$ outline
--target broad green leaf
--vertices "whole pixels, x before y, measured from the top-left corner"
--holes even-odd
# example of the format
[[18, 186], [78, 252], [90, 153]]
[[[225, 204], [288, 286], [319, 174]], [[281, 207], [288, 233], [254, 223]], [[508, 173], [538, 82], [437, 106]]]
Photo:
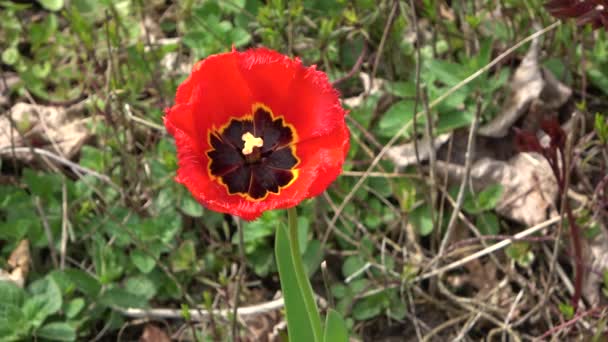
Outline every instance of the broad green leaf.
[[60, 289], [52, 277], [48, 276], [31, 284], [29, 288], [31, 294], [32, 295], [25, 299], [23, 307], [24, 314], [34, 327], [41, 326], [45, 319], [49, 316], [59, 311], [62, 306], [62, 297]]
[[130, 254], [131, 262], [143, 273], [148, 273], [154, 269], [156, 262], [154, 258], [138, 249], [134, 249]]
[[347, 257], [342, 266], [342, 273], [345, 278], [347, 278], [351, 276], [355, 273], [360, 271], [364, 266], [365, 264], [365, 260], [359, 255], [353, 255], [348, 257]]
[[448, 112], [444, 112], [440, 114], [439, 119], [436, 130], [437, 134], [451, 131], [457, 128], [469, 126], [474, 119], [474, 115], [473, 111], [468, 108], [463, 110], [453, 110]]
[[315, 341], [313, 333], [313, 325], [306, 311], [306, 304], [298, 283], [294, 269], [286, 228], [279, 225], [276, 232], [275, 249], [277, 266], [278, 266], [280, 280], [284, 298], [288, 326], [289, 342], [308, 342]]
[[185, 214], [190, 216], [193, 217], [201, 217], [203, 214], [203, 210], [202, 206], [191, 197], [191, 195], [187, 194], [182, 198], [181, 208], [180, 208]]
[[352, 313], [353, 317], [357, 320], [366, 320], [377, 316], [382, 313], [383, 309], [388, 306], [389, 302], [385, 291], [378, 293], [360, 299], [354, 304]]
[[[410, 100], [402, 100], [392, 105], [388, 111], [382, 116], [378, 125], [378, 133], [382, 136], [388, 138], [393, 136], [408, 122], [412, 121], [414, 108], [414, 101]], [[422, 120], [418, 120], [418, 124], [422, 122]], [[412, 130], [410, 128], [406, 133]]]
[[392, 94], [399, 97], [410, 98], [414, 98], [416, 95], [416, 87], [415, 82], [387, 82], [386, 85], [387, 91]]
[[45, 325], [36, 331], [36, 337], [47, 339], [53, 341], [67, 341], [67, 342], [76, 340], [76, 332], [75, 328], [71, 325], [67, 323], [63, 322], [54, 322]]
[[467, 68], [462, 65], [437, 59], [428, 59], [430, 60], [425, 60], [426, 74], [430, 76], [434, 79], [439, 81], [447, 86], [453, 86], [457, 84], [462, 80], [468, 76], [467, 72]]
[[147, 300], [141, 296], [132, 293], [126, 290], [118, 288], [112, 288], [102, 293], [98, 301], [100, 304], [111, 307], [130, 308], [143, 308], [147, 306]]
[[463, 202], [463, 208], [467, 213], [472, 214], [477, 214], [495, 208], [502, 195], [503, 189], [502, 185], [498, 184], [494, 184], [487, 187], [478, 193], [475, 197], [469, 192], [467, 194]]
[[427, 204], [424, 204], [411, 211], [409, 215], [409, 219], [412, 224], [417, 230], [420, 235], [423, 236], [429, 235], [433, 230], [432, 211], [432, 207]]
[[96, 297], [99, 293], [101, 289], [101, 284], [96, 278], [89, 274], [84, 271], [77, 269], [66, 269], [64, 272], [67, 277], [72, 281], [78, 290], [89, 297]]
[[251, 41], [251, 37], [250, 33], [246, 31], [246, 30], [239, 27], [238, 27], [229, 31], [229, 36], [231, 41], [234, 45], [236, 47], [241, 47], [247, 44]]
[[3, 62], [8, 65], [12, 65], [17, 63], [19, 59], [20, 55], [19, 52], [16, 47], [9, 47], [3, 51], [1, 56], [2, 62]]
[[341, 315], [336, 311], [332, 309], [329, 309], [326, 320], [324, 338], [324, 342], [349, 342], [347, 327]]
[[72, 301], [67, 302], [64, 308], [64, 312], [67, 318], [71, 319], [75, 317], [81, 312], [85, 305], [85, 301], [83, 298], [79, 297], [71, 300]]
[[52, 11], [59, 11], [64, 5], [64, 0], [38, 0], [39, 3], [46, 9]]
[[500, 230], [500, 226], [498, 217], [493, 212], [487, 211], [479, 214], [476, 220], [476, 225], [481, 233], [485, 235], [497, 235]]
[[12, 282], [8, 281], [0, 281], [0, 303], [5, 304], [10, 304], [19, 307], [22, 305], [25, 295], [24, 290]]
[[174, 272], [178, 272], [192, 270], [196, 260], [196, 254], [194, 241], [190, 240], [184, 240], [180, 245], [170, 256], [170, 260], [171, 268]]
[[156, 284], [149, 278], [140, 274], [139, 276], [132, 277], [127, 279], [125, 285], [125, 289], [135, 295], [140, 296], [148, 300], [152, 298], [156, 295], [157, 291]]
[[24, 315], [20, 307], [12, 304], [0, 302], [0, 340], [5, 341], [14, 341], [19, 340], [27, 334], [31, 326], [29, 320]]

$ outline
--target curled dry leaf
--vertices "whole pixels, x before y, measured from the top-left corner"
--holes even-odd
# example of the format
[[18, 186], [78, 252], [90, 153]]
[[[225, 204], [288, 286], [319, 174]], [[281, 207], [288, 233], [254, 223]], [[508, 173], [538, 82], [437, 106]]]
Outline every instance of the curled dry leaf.
[[20, 242], [10, 256], [8, 260], [9, 270], [7, 271], [0, 269], [0, 280], [10, 281], [15, 283], [20, 287], [24, 286], [26, 278], [29, 272], [29, 266], [31, 261], [31, 257], [28, 240], [25, 239], [20, 241]]
[[[12, 158], [13, 154], [10, 150], [14, 147], [34, 147], [43, 148], [66, 157], [70, 158], [76, 154], [84, 143], [91, 135], [84, 124], [86, 120], [81, 115], [84, 110], [84, 101], [68, 108], [53, 106], [46, 106], [23, 103], [17, 103], [6, 113], [0, 117], [0, 155]], [[20, 160], [26, 162], [32, 161], [34, 157], [30, 152], [16, 152], [15, 157]], [[9, 115], [13, 122], [9, 119]]]
[[[507, 218], [529, 226], [537, 224], [556, 214], [555, 205], [558, 194], [557, 184], [548, 163], [536, 153], [519, 153], [506, 162], [485, 158], [476, 161], [471, 168], [471, 180], [474, 189], [478, 191], [490, 185], [499, 184], [503, 186], [503, 194], [496, 207], [497, 213]], [[464, 175], [465, 168], [459, 165], [442, 162], [438, 162], [437, 167], [439, 174], [447, 173], [450, 184], [458, 184]]]
[[[561, 82], [547, 69], [540, 66], [538, 62], [540, 46], [538, 37], [532, 43], [530, 49], [515, 72], [510, 83], [510, 94], [498, 115], [492, 120], [478, 129], [478, 134], [482, 136], [501, 138], [507, 136], [514, 123], [527, 112], [526, 120], [540, 121], [528, 112], [532, 112], [542, 116], [555, 111], [566, 103], [572, 94], [572, 90]], [[524, 123], [524, 129], [537, 130], [534, 123], [528, 124]]]
[[[389, 148], [386, 155], [397, 167], [402, 168], [417, 163], [414, 142], [404, 144]], [[428, 136], [417, 141], [419, 158], [420, 161], [426, 161], [433, 150], [430, 145]], [[438, 149], [449, 140], [452, 134], [450, 133], [445, 133], [438, 136], [433, 139], [433, 145], [434, 151]]]

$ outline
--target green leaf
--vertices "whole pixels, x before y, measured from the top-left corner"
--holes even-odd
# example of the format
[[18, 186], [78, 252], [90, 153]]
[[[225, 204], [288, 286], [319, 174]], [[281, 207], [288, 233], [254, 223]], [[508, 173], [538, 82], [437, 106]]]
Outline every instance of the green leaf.
[[12, 304], [0, 302], [0, 340], [5, 341], [13, 341], [20, 340], [21, 337], [25, 337], [28, 333], [31, 326], [29, 321], [24, 315], [20, 307]]
[[389, 304], [386, 300], [387, 298], [386, 293], [381, 292], [363, 298], [357, 301], [353, 307], [352, 315], [355, 319], [360, 321], [369, 319], [377, 316], [382, 313], [382, 310]]
[[355, 273], [360, 271], [364, 266], [365, 264], [365, 260], [359, 255], [353, 255], [348, 257], [347, 257], [342, 266], [342, 273], [345, 278], [347, 278], [351, 276]]
[[16, 64], [19, 59], [20, 55], [19, 52], [16, 47], [9, 47], [3, 51], [1, 56], [2, 62], [3, 62], [8, 65], [12, 65]]
[[399, 97], [416, 97], [416, 86], [414, 82], [387, 82], [386, 85], [387, 91], [392, 94]]
[[101, 284], [96, 278], [89, 274], [81, 270], [77, 269], [66, 269], [64, 272], [66, 276], [70, 279], [81, 292], [89, 297], [96, 297], [99, 293], [101, 289]]
[[39, 3], [46, 9], [52, 11], [58, 11], [63, 8], [64, 4], [64, 0], [38, 0]]
[[23, 178], [28, 186], [29, 190], [34, 194], [43, 198], [49, 199], [53, 197], [53, 193], [59, 193], [61, 190], [61, 176], [57, 174], [53, 174], [43, 173], [37, 172], [30, 169], [25, 169], [23, 173]]
[[245, 29], [238, 27], [229, 31], [229, 36], [232, 43], [236, 47], [241, 47], [248, 44], [251, 40], [251, 36], [249, 32], [248, 33]]
[[295, 272], [288, 238], [286, 228], [279, 225], [276, 232], [275, 247], [275, 255], [278, 268], [281, 285], [285, 302], [285, 306], [288, 325], [289, 342], [306, 342], [315, 341], [313, 333], [313, 324], [309, 318], [306, 309], [305, 301], [300, 289]]
[[18, 307], [22, 305], [25, 295], [24, 290], [12, 282], [8, 281], [0, 281], [0, 303], [14, 305]]
[[426, 236], [430, 234], [433, 230], [432, 212], [432, 208], [427, 203], [418, 207], [411, 211], [409, 215], [409, 219], [413, 226], [417, 229], [418, 233], [422, 236]]
[[194, 241], [190, 240], [184, 240], [177, 249], [171, 254], [170, 259], [171, 269], [175, 272], [179, 272], [184, 271], [193, 270], [193, 266], [196, 260], [196, 254]]
[[430, 76], [439, 81], [447, 86], [453, 86], [459, 83], [463, 79], [467, 77], [467, 68], [462, 65], [437, 59], [430, 59], [425, 61], [426, 73]]
[[[392, 105], [388, 111], [382, 116], [378, 125], [378, 133], [384, 137], [389, 138], [395, 135], [404, 125], [412, 120], [414, 108], [414, 102], [410, 100], [402, 100]], [[419, 124], [422, 120], [418, 120]]]
[[141, 275], [133, 277], [127, 279], [125, 285], [125, 289], [135, 295], [137, 295], [149, 300], [155, 296], [157, 292], [156, 284], [149, 278], [145, 276]]
[[147, 306], [147, 300], [140, 296], [132, 293], [126, 290], [118, 288], [112, 288], [102, 293], [99, 299], [99, 303], [103, 305], [111, 307], [130, 308], [143, 308]]
[[203, 209], [201, 205], [193, 199], [191, 195], [187, 194], [182, 198], [181, 208], [180, 206], [180, 208], [185, 214], [190, 216], [193, 217], [199, 217], [203, 216]]
[[478, 216], [476, 220], [476, 224], [482, 234], [487, 235], [497, 235], [500, 230], [500, 226], [498, 217], [493, 212], [487, 211], [488, 212], [483, 212]]
[[330, 308], [327, 315], [324, 336], [324, 342], [349, 342], [348, 333], [345, 322], [340, 314], [336, 311]]
[[468, 192], [463, 202], [463, 208], [467, 213], [472, 214], [478, 214], [484, 211], [490, 210], [495, 208], [502, 195], [503, 191], [503, 186], [499, 184], [495, 184], [487, 187], [483, 190], [477, 194], [475, 199], [472, 194]]
[[140, 250], [135, 250], [131, 251], [130, 257], [133, 264], [144, 274], [148, 273], [154, 269], [156, 262], [154, 258], [145, 253]]
[[559, 303], [558, 307], [559, 307], [560, 312], [563, 314], [565, 319], [568, 320], [572, 319], [574, 315], [574, 309], [570, 304], [564, 303]]
[[439, 117], [439, 119], [436, 130], [438, 134], [451, 131], [457, 128], [468, 126], [473, 121], [474, 115], [473, 110], [469, 110], [468, 108], [464, 110], [454, 110], [447, 112], [442, 112]]
[[67, 318], [71, 319], [75, 317], [81, 312], [85, 305], [85, 301], [83, 298], [79, 297], [75, 298], [67, 303], [66, 304], [64, 308], [64, 312]]
[[54, 322], [46, 325], [42, 327], [36, 331], [36, 337], [42, 338], [54, 341], [76, 341], [76, 331], [74, 327], [67, 323], [63, 322]]
[[80, 160], [79, 164], [85, 167], [98, 171], [103, 171], [105, 164], [104, 153], [102, 150], [86, 145], [82, 147], [81, 152]]
[[26, 299], [23, 308], [24, 315], [30, 320], [32, 326], [36, 327], [41, 326], [45, 319], [49, 316], [59, 311], [62, 306], [62, 297], [60, 289], [52, 277], [48, 276], [31, 284], [29, 288], [30, 292], [32, 295]]

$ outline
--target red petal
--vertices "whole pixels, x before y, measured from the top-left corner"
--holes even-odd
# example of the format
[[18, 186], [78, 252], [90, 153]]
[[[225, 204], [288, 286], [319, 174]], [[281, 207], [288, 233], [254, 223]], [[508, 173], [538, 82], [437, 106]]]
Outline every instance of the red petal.
[[250, 113], [252, 105], [252, 99], [248, 84], [244, 80], [238, 67], [238, 52], [227, 53], [211, 56], [198, 64], [198, 68], [191, 74], [193, 83], [191, 100], [196, 128], [199, 132], [205, 132], [205, 138], [202, 145], [207, 146], [206, 132], [210, 129], [217, 129], [229, 122], [230, 118], [238, 118]]
[[287, 122], [291, 124], [296, 128], [299, 140], [303, 140], [326, 134], [343, 122], [345, 114], [339, 102], [338, 94], [332, 87], [325, 73], [316, 70], [314, 66], [308, 68], [304, 67], [298, 59], [294, 60], [271, 50], [263, 49], [256, 49], [241, 53], [239, 57], [239, 63], [243, 76], [249, 84], [254, 101], [264, 103], [272, 109], [275, 115], [284, 116]]
[[342, 166], [349, 149], [349, 132], [346, 125], [342, 125], [329, 134], [319, 138], [311, 139], [297, 145], [296, 152], [302, 161], [299, 167], [301, 174], [311, 173], [317, 175], [309, 190], [308, 198], [316, 196], [323, 192], [338, 176], [342, 171]]
[[199, 142], [201, 140], [197, 131], [191, 104], [176, 104], [176, 105], [166, 110], [166, 114], [164, 118], [165, 125], [169, 133], [175, 137], [177, 135], [181, 133], [188, 135], [190, 137], [192, 146], [197, 148], [197, 151], [202, 152]]
[[251, 89], [253, 101], [262, 103], [271, 108], [275, 115], [282, 116], [290, 105], [287, 101], [291, 84], [297, 71], [304, 68], [299, 61], [290, 59], [288, 57], [271, 50], [260, 48], [261, 49], [249, 50], [239, 54], [239, 67], [244, 78]]
[[289, 96], [287, 102], [289, 106], [285, 113], [286, 120], [296, 127], [300, 141], [329, 133], [341, 125], [344, 125], [344, 119], [345, 113], [339, 101], [338, 92], [331, 85], [325, 73], [319, 71], [313, 66], [306, 69], [302, 68], [298, 69], [296, 76], [289, 89]]

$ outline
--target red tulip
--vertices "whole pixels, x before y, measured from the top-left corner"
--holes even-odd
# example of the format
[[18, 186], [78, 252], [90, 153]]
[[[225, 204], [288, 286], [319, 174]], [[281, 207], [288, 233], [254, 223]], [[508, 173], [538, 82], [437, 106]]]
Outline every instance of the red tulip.
[[331, 86], [326, 75], [312, 67], [304, 67], [298, 58], [294, 59], [264, 48], [240, 52], [236, 51], [210, 56], [195, 65], [191, 74], [178, 88], [174, 106], [166, 110], [165, 125], [169, 133], [175, 137], [179, 163], [176, 180], [186, 186], [198, 202], [212, 210], [237, 215], [248, 220], [256, 219], [266, 210], [293, 207], [303, 200], [321, 194], [339, 175], [349, 146], [349, 132], [345, 122], [345, 112], [340, 104], [337, 91]]

